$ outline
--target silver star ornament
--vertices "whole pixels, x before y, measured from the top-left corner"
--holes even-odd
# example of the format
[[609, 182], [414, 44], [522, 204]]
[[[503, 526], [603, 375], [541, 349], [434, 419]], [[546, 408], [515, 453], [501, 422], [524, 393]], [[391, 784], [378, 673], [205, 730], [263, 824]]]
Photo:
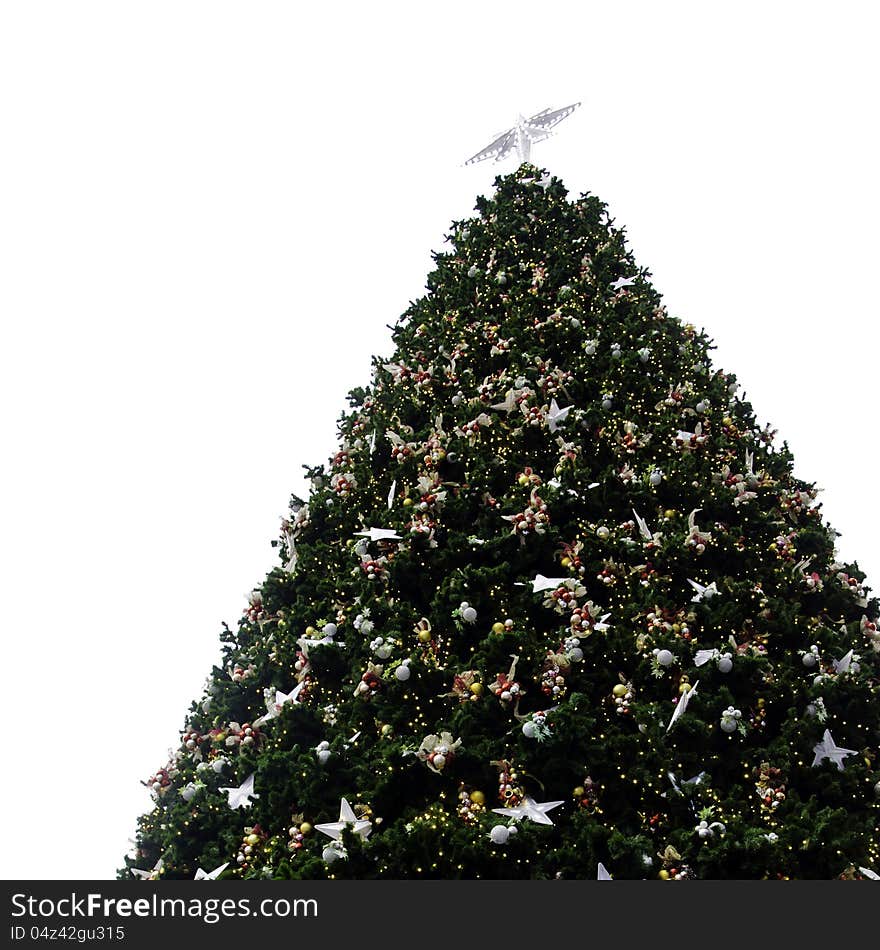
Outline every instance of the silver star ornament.
[[344, 829], [348, 827], [355, 834], [365, 839], [369, 836], [372, 830], [372, 823], [364, 819], [358, 819], [346, 799], [342, 797], [340, 807], [340, 816], [337, 822], [319, 824], [315, 825], [315, 829], [334, 840], [340, 840]]
[[495, 813], [508, 816], [516, 820], [527, 819], [538, 824], [553, 825], [553, 823], [547, 815], [547, 812], [561, 805], [564, 801], [559, 801], [540, 803], [535, 802], [531, 797], [526, 796], [520, 805], [509, 808], [495, 808], [491, 810]]
[[835, 763], [840, 771], [844, 770], [843, 760], [846, 756], [857, 754], [854, 750], [845, 749], [836, 745], [831, 735], [830, 731], [826, 729], [823, 736], [822, 740], [813, 747], [814, 754], [813, 767], [820, 765], [826, 759]]
[[229, 807], [235, 809], [242, 807], [250, 807], [252, 803], [251, 799], [260, 797], [254, 790], [254, 784], [255, 774], [251, 773], [239, 787], [221, 787], [219, 790], [227, 793]]

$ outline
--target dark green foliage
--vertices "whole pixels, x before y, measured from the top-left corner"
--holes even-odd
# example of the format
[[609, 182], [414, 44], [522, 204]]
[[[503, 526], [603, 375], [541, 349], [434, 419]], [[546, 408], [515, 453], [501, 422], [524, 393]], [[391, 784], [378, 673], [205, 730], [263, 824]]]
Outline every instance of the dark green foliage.
[[[568, 201], [563, 185], [525, 164], [478, 204], [476, 218], [453, 224], [450, 252], [437, 255], [426, 296], [412, 304], [394, 328], [395, 353], [374, 363], [372, 385], [353, 390], [340, 423], [340, 453], [327, 465], [307, 469], [314, 488], [307, 505], [295, 498], [279, 544], [282, 560], [252, 597], [236, 632], [223, 632], [223, 665], [214, 668], [208, 693], [190, 712], [180, 750], [152, 780], [157, 808], [139, 822], [137, 867], [149, 869], [161, 858], [164, 877], [188, 877], [230, 861], [229, 877], [594, 877], [601, 861], [618, 877], [835, 877], [877, 865], [878, 603], [869, 600], [858, 568], [835, 560], [835, 534], [822, 520], [814, 488], [793, 476], [791, 453], [758, 425], [733, 376], [711, 367], [706, 335], [670, 316], [596, 197]], [[504, 846], [491, 842], [502, 772], [510, 773], [511, 800], [562, 801], [550, 814], [553, 826], [522, 820]], [[331, 839], [309, 829], [291, 850], [289, 828], [337, 821], [343, 797], [373, 824], [369, 839], [344, 831], [345, 857], [328, 863], [321, 854]], [[459, 743], [436, 772], [416, 754], [424, 737], [448, 732]], [[827, 728], [846, 750], [842, 771], [828, 759], [813, 766], [813, 750]], [[239, 785], [253, 772], [257, 797], [248, 809], [231, 809], [221, 787]], [[298, 683], [303, 691], [248, 738], [246, 729]], [[511, 670], [521, 699], [503, 702], [492, 690]], [[367, 541], [358, 531], [393, 529], [400, 539]], [[676, 703], [690, 690], [687, 711], [667, 730]], [[717, 595], [698, 598], [690, 581], [717, 586]], [[739, 712], [732, 733], [720, 728], [729, 707]], [[558, 579], [549, 589], [532, 592], [537, 575]]]

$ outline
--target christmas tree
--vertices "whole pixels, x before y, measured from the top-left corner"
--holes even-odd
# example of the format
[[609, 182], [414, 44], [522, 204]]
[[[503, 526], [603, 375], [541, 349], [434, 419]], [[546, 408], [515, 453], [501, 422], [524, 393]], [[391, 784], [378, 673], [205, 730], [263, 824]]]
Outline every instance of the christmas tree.
[[561, 182], [526, 162], [477, 202], [475, 218], [455, 223], [421, 297], [393, 328], [394, 355], [374, 361], [371, 385], [353, 390], [339, 425], [339, 450], [327, 465], [308, 469], [312, 490], [307, 502], [294, 497], [277, 544], [279, 563], [252, 594], [236, 630], [224, 628], [222, 652], [202, 699], [191, 706], [177, 752], [149, 780], [156, 807], [140, 819], [135, 854], [118, 873], [123, 877], [594, 878], [607, 870], [616, 878], [819, 878], [871, 876], [877, 866], [880, 793], [877, 608], [857, 567], [837, 560], [834, 531], [823, 521], [815, 487], [794, 476], [791, 452], [758, 424], [733, 375], [712, 367], [708, 336], [669, 314], [598, 197], [569, 198]]

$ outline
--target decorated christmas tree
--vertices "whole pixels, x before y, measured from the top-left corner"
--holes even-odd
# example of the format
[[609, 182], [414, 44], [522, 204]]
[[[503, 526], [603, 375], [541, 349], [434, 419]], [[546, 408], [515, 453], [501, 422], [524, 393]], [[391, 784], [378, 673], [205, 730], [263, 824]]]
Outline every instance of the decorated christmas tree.
[[526, 162], [477, 202], [475, 218], [455, 223], [421, 297], [393, 328], [394, 354], [374, 361], [371, 384], [353, 391], [339, 424], [339, 449], [327, 465], [309, 469], [311, 497], [293, 498], [278, 541], [278, 564], [250, 597], [236, 629], [224, 628], [222, 654], [169, 762], [149, 779], [156, 807], [140, 819], [135, 856], [119, 872], [123, 877], [596, 878], [820, 878], [872, 876], [878, 865], [880, 703], [878, 610], [857, 567], [839, 560], [813, 486], [794, 476], [792, 456], [756, 418], [732, 374], [713, 367], [707, 335], [669, 314], [598, 197], [569, 198], [561, 182]]

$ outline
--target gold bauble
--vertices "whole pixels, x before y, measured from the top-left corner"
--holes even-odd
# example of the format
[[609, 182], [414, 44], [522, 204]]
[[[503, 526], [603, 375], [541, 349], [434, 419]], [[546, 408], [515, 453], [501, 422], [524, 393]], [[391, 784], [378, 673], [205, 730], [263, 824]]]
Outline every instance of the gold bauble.
[[312, 825], [308, 822], [303, 822], [300, 824], [299, 831], [304, 835], [309, 834], [312, 830]]
[[305, 631], [306, 637], [312, 637], [317, 633], [316, 629], [312, 626], [308, 626]]
[[667, 520], [673, 518], [676, 514], [676, 509], [668, 509], [664, 511], [664, 516]]
[[245, 841], [248, 844], [252, 846], [258, 844], [260, 840], [259, 836], [255, 834], [250, 834], [246, 836]]
[[485, 795], [482, 791], [476, 790], [470, 793], [470, 801], [476, 804], [481, 805], [485, 804]]
[[560, 562], [562, 567], [566, 568], [570, 567], [571, 563], [571, 559], [568, 557], [563, 557]]
[[413, 504], [413, 500], [409, 497], [405, 497], [402, 503], [404, 507], [411, 507]]
[[574, 788], [572, 793], [574, 798], [582, 798], [585, 794], [585, 788], [582, 786], [578, 786]]
[[505, 626], [501, 621], [495, 622], [492, 626], [492, 632], [495, 634], [501, 634], [505, 632]]
[[658, 872], [658, 878], [662, 880], [668, 880], [670, 877], [669, 871], [663, 869]]
[[418, 633], [418, 638], [421, 642], [425, 643], [429, 643], [431, 641], [432, 637], [431, 631], [427, 630], [420, 630]]
[[619, 698], [624, 696], [627, 691], [627, 686], [621, 683], [617, 683], [613, 688], [612, 692], [614, 696]]
[[525, 486], [529, 484], [529, 478], [524, 474], [520, 474], [517, 479], [519, 486]]
[[469, 685], [469, 690], [474, 696], [479, 697], [483, 694], [484, 688], [481, 683], [476, 682]]

